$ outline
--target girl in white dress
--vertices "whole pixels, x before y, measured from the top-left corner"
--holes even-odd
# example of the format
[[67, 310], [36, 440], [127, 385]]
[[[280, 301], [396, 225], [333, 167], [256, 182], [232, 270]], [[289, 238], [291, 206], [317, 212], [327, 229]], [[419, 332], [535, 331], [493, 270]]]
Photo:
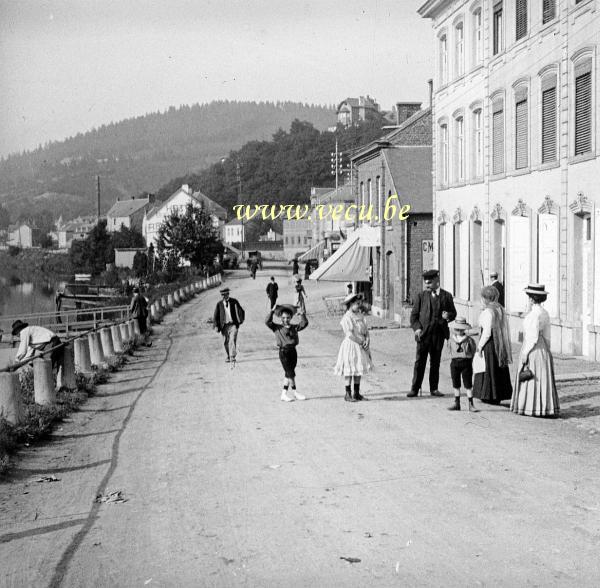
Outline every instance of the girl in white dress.
[[[515, 380], [514, 393], [511, 400], [511, 410], [522, 415], [544, 417], [559, 416], [559, 403], [555, 381], [553, 359], [550, 349], [551, 326], [548, 313], [540, 304], [546, 300], [547, 296], [544, 285], [530, 284], [525, 291], [528, 295], [530, 312], [526, 315], [523, 322], [524, 338], [523, 344], [520, 354], [520, 366]], [[519, 381], [519, 375], [526, 365], [533, 374], [531, 379], [524, 381]]]
[[[357, 294], [350, 294], [344, 300], [347, 310], [340, 323], [344, 332], [345, 337], [340, 346], [334, 371], [335, 375], [343, 375], [345, 382], [345, 401], [354, 402], [367, 399], [360, 394], [360, 385], [361, 377], [370, 371], [373, 367], [370, 351], [370, 340], [367, 326], [364, 315], [361, 311], [362, 303], [361, 297]], [[353, 382], [353, 395], [350, 391]]]

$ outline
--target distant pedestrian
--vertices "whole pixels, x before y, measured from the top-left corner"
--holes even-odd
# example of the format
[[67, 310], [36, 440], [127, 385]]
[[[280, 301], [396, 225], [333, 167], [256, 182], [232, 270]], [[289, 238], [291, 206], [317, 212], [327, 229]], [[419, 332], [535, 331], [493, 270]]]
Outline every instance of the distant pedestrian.
[[373, 365], [370, 350], [370, 338], [364, 315], [361, 311], [362, 305], [362, 298], [357, 294], [351, 294], [344, 299], [347, 310], [340, 322], [345, 336], [340, 346], [334, 373], [344, 377], [345, 385], [345, 401], [354, 402], [367, 399], [360, 394], [361, 377], [365, 375], [373, 369]]
[[484, 403], [497, 404], [504, 400], [509, 400], [512, 395], [512, 387], [509, 366], [512, 361], [512, 354], [508, 323], [504, 309], [498, 302], [498, 290], [493, 286], [489, 285], [481, 289], [481, 298], [484, 308], [479, 317], [480, 337], [476, 352], [484, 361], [486, 370], [475, 374], [473, 395]]
[[52, 349], [50, 356], [53, 371], [57, 373], [62, 368], [64, 353], [64, 348], [61, 344], [60, 338], [52, 331], [44, 327], [36, 325], [30, 325], [17, 319], [12, 325], [12, 335], [20, 339], [19, 347], [15, 358], [17, 362], [23, 361], [33, 357], [36, 353]]
[[521, 415], [543, 417], [553, 417], [558, 416], [560, 409], [555, 380], [553, 357], [550, 349], [551, 335], [551, 328], [549, 314], [541, 305], [547, 298], [548, 293], [543, 285], [537, 284], [530, 284], [525, 291], [529, 298], [529, 312], [523, 320], [524, 339], [520, 354], [520, 365], [515, 382], [514, 392], [511, 401], [511, 410]]
[[274, 276], [271, 276], [270, 281], [267, 286], [266, 291], [267, 296], [270, 304], [269, 308], [275, 307], [278, 296], [278, 290], [279, 288]]
[[129, 311], [132, 318], [137, 322], [140, 332], [144, 339], [144, 345], [149, 346], [152, 344], [148, 339], [149, 335], [147, 326], [148, 308], [148, 303], [145, 297], [141, 295], [140, 288], [136, 286], [133, 290], [133, 296], [130, 304]]
[[448, 322], [455, 320], [456, 312], [452, 295], [448, 292], [440, 288], [439, 270], [427, 270], [423, 275], [425, 290], [419, 293], [413, 306], [410, 319], [417, 346], [411, 390], [406, 396], [415, 398], [420, 392], [428, 356], [430, 361], [429, 370], [430, 395], [435, 396], [444, 396], [438, 389], [439, 379], [439, 370], [441, 355], [445, 340], [449, 339], [449, 333]]
[[251, 262], [250, 266], [250, 270], [252, 278], [252, 279], [256, 279], [256, 274], [259, 266], [259, 262], [255, 257]]
[[346, 295], [351, 295], [353, 292], [353, 284], [351, 283], [347, 283], [346, 286], [347, 290]]
[[467, 394], [469, 411], [476, 412], [473, 402], [473, 371], [472, 362], [476, 347], [475, 341], [469, 336], [468, 332], [471, 327], [464, 317], [457, 317], [454, 322], [449, 325], [451, 334], [448, 344], [451, 360], [450, 365], [450, 369], [454, 395], [454, 403], [448, 410], [460, 411], [461, 378]]
[[[296, 348], [299, 343], [298, 332], [304, 329], [308, 326], [308, 321], [304, 313], [300, 310], [299, 314], [300, 318], [298, 324], [292, 324], [291, 321], [297, 309], [291, 305], [281, 305], [271, 308], [265, 322], [268, 328], [274, 332], [279, 350], [279, 356], [284, 372], [283, 388], [281, 396], [281, 400], [287, 402], [295, 400], [306, 400], [305, 396], [297, 391], [296, 384], [296, 376], [295, 369], [297, 365], [297, 352]], [[281, 324], [278, 324], [273, 321], [274, 314], [281, 319]], [[289, 388], [293, 396], [290, 396]]]
[[230, 289], [226, 287], [220, 290], [223, 299], [217, 303], [213, 316], [213, 323], [215, 328], [224, 338], [224, 345], [227, 356], [226, 362], [235, 365], [237, 353], [237, 338], [238, 330], [245, 319], [245, 313], [239, 302], [235, 299], [230, 297]]
[[296, 299], [295, 303], [302, 313], [306, 313], [305, 299], [309, 298], [302, 284], [302, 279], [298, 275], [296, 278], [295, 290], [296, 292]]
[[490, 273], [491, 285], [497, 290], [499, 295], [498, 298], [498, 302], [501, 306], [505, 307], [505, 290], [504, 286], [498, 279], [498, 272], [494, 271], [494, 272]]
[[309, 279], [311, 272], [311, 264], [308, 262], [306, 262], [305, 265], [304, 279], [307, 280]]
[[299, 263], [297, 258], [294, 258], [292, 264], [292, 275], [295, 276], [299, 274]]

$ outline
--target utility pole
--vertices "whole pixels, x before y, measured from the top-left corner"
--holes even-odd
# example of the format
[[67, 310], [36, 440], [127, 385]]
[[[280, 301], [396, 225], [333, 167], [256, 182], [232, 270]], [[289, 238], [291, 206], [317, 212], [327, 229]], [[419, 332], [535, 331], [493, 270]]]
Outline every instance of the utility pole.
[[[236, 162], [236, 170], [237, 190], [237, 194], [238, 204], [240, 205], [242, 204], [241, 185], [241, 181], [240, 166], [239, 162]], [[244, 248], [245, 250], [244, 244], [245, 238], [244, 221], [244, 217], [242, 213], [241, 220], [241, 253], [242, 261], [244, 258]]]
[[100, 188], [100, 177], [98, 174], [96, 177], [96, 183], [97, 205], [97, 222], [99, 222], [100, 218], [101, 197]]

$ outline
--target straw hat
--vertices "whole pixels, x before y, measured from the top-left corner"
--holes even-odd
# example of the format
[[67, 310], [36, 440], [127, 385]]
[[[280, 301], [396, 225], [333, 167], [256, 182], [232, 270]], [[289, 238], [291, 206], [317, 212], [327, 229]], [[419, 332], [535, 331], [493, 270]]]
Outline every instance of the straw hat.
[[466, 320], [466, 318], [459, 316], [449, 325], [451, 329], [459, 331], [464, 331], [471, 328], [471, 326]]
[[349, 294], [345, 297], [343, 302], [346, 306], [347, 307], [355, 301], [358, 300], [362, 300], [362, 295], [357, 293], [352, 293], [354, 294]]
[[223, 294], [231, 292], [229, 291], [231, 290], [227, 287], [220, 289], [220, 293]]
[[530, 283], [526, 289], [524, 289], [524, 293], [530, 294], [549, 295], [548, 291], [545, 290], [545, 285], [541, 284]]
[[276, 316], [280, 317], [283, 311], [289, 312], [293, 318], [297, 311], [297, 307], [290, 304], [282, 304], [276, 306], [274, 312]]

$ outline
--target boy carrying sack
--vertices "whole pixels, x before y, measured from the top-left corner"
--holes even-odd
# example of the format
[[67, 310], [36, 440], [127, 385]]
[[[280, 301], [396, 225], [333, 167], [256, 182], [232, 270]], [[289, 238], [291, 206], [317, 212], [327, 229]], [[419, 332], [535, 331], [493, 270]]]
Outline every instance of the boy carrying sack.
[[468, 408], [470, 412], [477, 412], [473, 403], [473, 370], [472, 363], [476, 348], [476, 343], [468, 333], [471, 328], [464, 317], [456, 317], [455, 321], [450, 324], [451, 335], [448, 342], [451, 358], [450, 369], [452, 382], [454, 393], [454, 405], [447, 409], [455, 412], [461, 410], [460, 404], [461, 378], [467, 393], [468, 403]]

